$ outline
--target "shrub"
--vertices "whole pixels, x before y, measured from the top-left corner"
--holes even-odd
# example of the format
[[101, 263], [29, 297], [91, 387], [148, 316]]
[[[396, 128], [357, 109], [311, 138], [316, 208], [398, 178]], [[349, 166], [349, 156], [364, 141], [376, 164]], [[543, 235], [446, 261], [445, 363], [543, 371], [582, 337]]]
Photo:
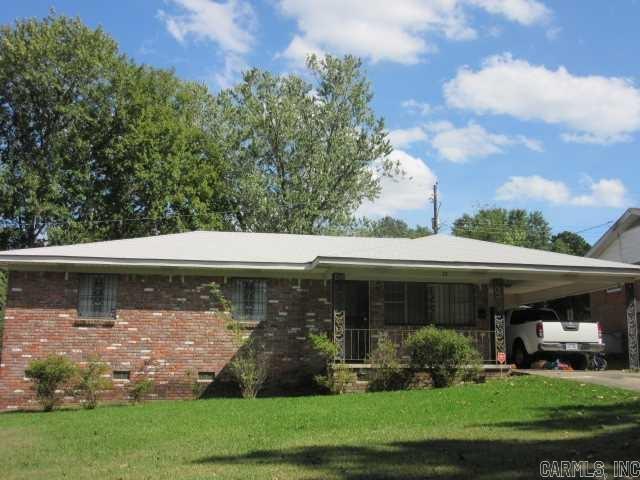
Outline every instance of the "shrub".
[[338, 348], [333, 341], [325, 335], [317, 334], [310, 334], [308, 337], [313, 349], [325, 360], [326, 365], [324, 374], [315, 376], [314, 380], [321, 386], [328, 389], [332, 394], [341, 394], [346, 392], [346, 387], [356, 381], [356, 374], [344, 364], [334, 363], [338, 353]]
[[313, 349], [322, 357], [327, 365], [330, 365], [334, 361], [338, 354], [338, 348], [336, 344], [330, 339], [325, 335], [312, 333], [308, 337]]
[[261, 350], [251, 338], [240, 348], [235, 356], [229, 364], [231, 373], [238, 384], [243, 398], [252, 399], [256, 397], [266, 381], [268, 371], [266, 363], [260, 357]]
[[328, 367], [326, 375], [316, 375], [314, 378], [317, 383], [323, 387], [328, 389], [332, 394], [342, 394], [346, 393], [347, 387], [355, 382], [357, 378], [356, 373], [344, 364], [336, 363]]
[[400, 388], [402, 384], [402, 369], [397, 347], [389, 337], [383, 333], [378, 339], [376, 349], [369, 355], [369, 361], [372, 367], [369, 388], [375, 391], [382, 391]]
[[469, 379], [478, 373], [480, 369], [480, 356], [468, 338], [452, 330], [444, 329], [429, 326], [419, 330], [408, 339], [407, 344], [413, 368], [426, 369], [431, 375], [434, 386], [439, 387], [446, 387], [461, 379]]
[[102, 391], [112, 388], [112, 381], [104, 376], [109, 370], [108, 365], [96, 356], [89, 358], [86, 366], [79, 369], [75, 386], [75, 391], [84, 401], [83, 406], [88, 409], [92, 409], [96, 407], [98, 402], [99, 396]]
[[151, 393], [155, 385], [153, 379], [143, 378], [132, 383], [129, 388], [129, 393], [131, 400], [131, 402], [135, 404], [140, 403], [144, 400], [149, 393]]
[[77, 372], [77, 368], [67, 357], [53, 355], [44, 359], [32, 361], [29, 365], [25, 372], [26, 376], [30, 378], [35, 384], [36, 395], [43, 407], [44, 411], [51, 411], [59, 403], [60, 399], [59, 390], [66, 388]]

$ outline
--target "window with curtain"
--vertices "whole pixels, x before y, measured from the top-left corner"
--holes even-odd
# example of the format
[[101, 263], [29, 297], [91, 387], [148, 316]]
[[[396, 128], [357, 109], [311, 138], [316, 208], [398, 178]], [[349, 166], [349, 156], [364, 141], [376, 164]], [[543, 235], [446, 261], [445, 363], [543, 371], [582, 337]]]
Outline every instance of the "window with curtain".
[[116, 300], [117, 278], [115, 275], [94, 274], [82, 274], [80, 277], [78, 311], [79, 317], [94, 318], [114, 318], [116, 311]]
[[418, 326], [432, 324], [446, 326], [474, 326], [476, 320], [475, 297], [475, 290], [473, 285], [461, 284], [436, 284], [413, 282], [384, 282], [384, 316], [385, 324], [392, 325]]
[[258, 279], [234, 279], [232, 285], [232, 314], [234, 319], [244, 321], [242, 320], [263, 321], [266, 317], [267, 298], [266, 295], [266, 281]]

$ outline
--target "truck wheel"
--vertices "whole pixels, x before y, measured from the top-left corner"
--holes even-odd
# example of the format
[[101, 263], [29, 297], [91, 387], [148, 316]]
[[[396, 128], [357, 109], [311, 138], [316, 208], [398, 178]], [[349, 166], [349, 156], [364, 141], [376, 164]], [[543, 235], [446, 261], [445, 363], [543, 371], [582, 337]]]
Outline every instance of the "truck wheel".
[[514, 344], [513, 355], [513, 359], [518, 368], [530, 368], [530, 358], [522, 342], [519, 340]]
[[587, 356], [585, 355], [579, 354], [581, 355], [577, 355], [571, 360], [572, 365], [575, 370], [586, 370], [587, 368], [588, 363]]

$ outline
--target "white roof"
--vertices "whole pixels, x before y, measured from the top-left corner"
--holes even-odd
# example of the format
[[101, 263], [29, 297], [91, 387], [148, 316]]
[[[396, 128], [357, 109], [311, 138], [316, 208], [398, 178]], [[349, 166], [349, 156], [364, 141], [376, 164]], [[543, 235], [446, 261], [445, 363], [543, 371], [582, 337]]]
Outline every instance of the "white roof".
[[536, 270], [617, 273], [640, 275], [640, 266], [555, 253], [445, 235], [435, 235], [414, 239], [323, 236], [259, 233], [195, 231], [186, 233], [62, 246], [43, 247], [0, 252], [0, 264], [16, 269], [26, 265], [96, 265], [162, 267], [193, 267], [298, 270], [312, 270], [320, 266], [354, 265], [359, 266], [426, 266], [478, 268], [489, 269], [514, 268]]

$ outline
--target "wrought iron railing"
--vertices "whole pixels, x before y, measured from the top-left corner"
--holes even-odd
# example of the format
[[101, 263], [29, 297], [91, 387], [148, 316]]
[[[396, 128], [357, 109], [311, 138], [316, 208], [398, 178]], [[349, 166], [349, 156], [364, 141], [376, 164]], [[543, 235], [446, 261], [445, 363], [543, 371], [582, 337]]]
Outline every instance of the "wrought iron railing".
[[[384, 335], [392, 341], [397, 347], [400, 357], [404, 358], [408, 360], [406, 349], [406, 342], [410, 335], [414, 333], [417, 329], [399, 328], [386, 328], [384, 329], [345, 329], [345, 361], [350, 362], [363, 362], [367, 360], [370, 354], [377, 346], [378, 340]], [[463, 329], [454, 329], [459, 333], [464, 335], [471, 339], [472, 342], [480, 354], [484, 362], [489, 363], [495, 363], [494, 344], [494, 332], [489, 330]]]

